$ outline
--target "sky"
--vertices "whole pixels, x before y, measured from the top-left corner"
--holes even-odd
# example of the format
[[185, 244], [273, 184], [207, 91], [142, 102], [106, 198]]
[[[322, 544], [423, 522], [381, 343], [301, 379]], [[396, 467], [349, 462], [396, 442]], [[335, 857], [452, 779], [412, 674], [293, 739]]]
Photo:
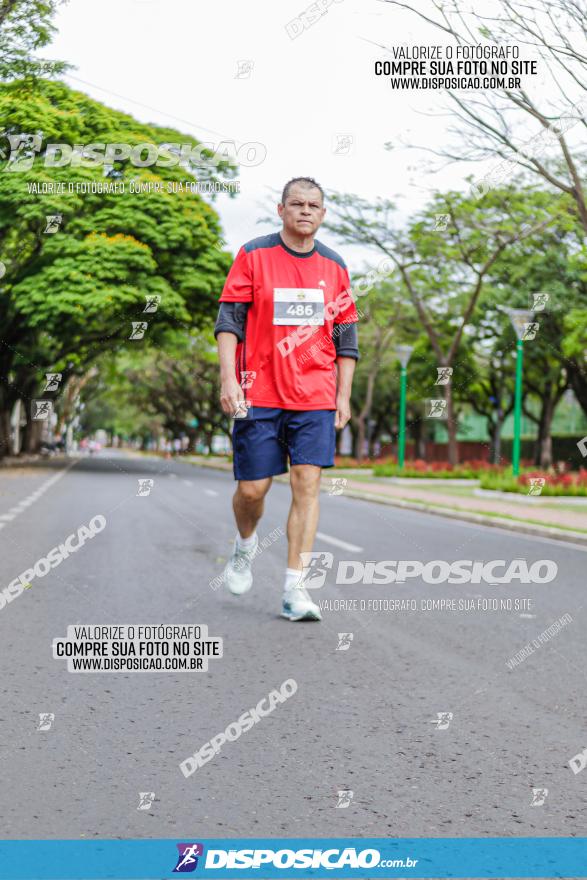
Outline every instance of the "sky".
[[[400, 44], [439, 44], [439, 32], [412, 14], [380, 0], [330, 0], [325, 14], [304, 30], [299, 16], [309, 5], [303, 0], [218, 0], [207, 4], [191, 0], [71, 0], [61, 8], [55, 22], [59, 32], [45, 55], [66, 60], [75, 67], [65, 78], [69, 84], [114, 108], [128, 112], [142, 121], [171, 125], [204, 141], [262, 144], [267, 157], [255, 167], [240, 166], [240, 194], [232, 200], [221, 194], [215, 202], [229, 247], [234, 253], [243, 242], [279, 227], [264, 220], [277, 200], [274, 195], [291, 176], [311, 175], [328, 190], [355, 193], [368, 200], [383, 196], [397, 201], [399, 222], [421, 209], [434, 189], [468, 188], [463, 179], [479, 166], [454, 162], [436, 173], [429, 172], [430, 153], [403, 147], [402, 142], [439, 148], [451, 141], [447, 127], [452, 123], [439, 92], [393, 91], [386, 77], [374, 76], [374, 61], [390, 57], [389, 46]], [[352, 270], [381, 258], [361, 247], [341, 246], [326, 230], [319, 239], [343, 252]]]

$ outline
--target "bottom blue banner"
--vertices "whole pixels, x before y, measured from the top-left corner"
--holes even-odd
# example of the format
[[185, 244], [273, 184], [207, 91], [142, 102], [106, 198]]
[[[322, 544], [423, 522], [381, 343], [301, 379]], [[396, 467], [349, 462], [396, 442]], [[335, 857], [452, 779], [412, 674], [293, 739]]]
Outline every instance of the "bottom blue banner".
[[186, 839], [100, 840], [13, 840], [0, 842], [0, 880], [153, 880], [187, 874], [197, 877], [234, 878], [350, 877], [387, 878], [518, 878], [576, 878], [587, 877], [587, 838], [401, 838], [206, 839]]

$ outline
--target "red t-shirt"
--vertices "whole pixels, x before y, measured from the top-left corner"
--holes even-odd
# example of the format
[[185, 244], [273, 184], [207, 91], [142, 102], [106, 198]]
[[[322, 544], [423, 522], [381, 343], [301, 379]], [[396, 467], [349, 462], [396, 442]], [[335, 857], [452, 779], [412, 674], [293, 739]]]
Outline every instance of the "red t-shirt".
[[240, 249], [227, 277], [219, 302], [251, 303], [246, 319], [244, 339], [237, 347], [236, 369], [237, 379], [245, 390], [245, 397], [254, 406], [299, 410], [336, 409], [336, 351], [332, 336], [334, 324], [358, 322], [358, 316], [350, 291], [350, 280], [344, 262], [336, 252], [316, 241], [313, 250], [305, 254], [296, 253], [286, 246], [277, 232], [254, 239]]

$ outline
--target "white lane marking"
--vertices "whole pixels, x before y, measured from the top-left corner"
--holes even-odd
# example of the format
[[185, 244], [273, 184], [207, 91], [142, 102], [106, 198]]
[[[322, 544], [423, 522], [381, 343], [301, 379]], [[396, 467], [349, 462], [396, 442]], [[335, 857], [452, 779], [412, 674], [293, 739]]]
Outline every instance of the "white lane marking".
[[77, 461], [73, 461], [62, 470], [47, 480], [32, 492], [25, 498], [11, 508], [7, 513], [0, 515], [0, 519], [7, 522], [0, 522], [0, 529], [4, 527], [8, 522], [13, 520], [37, 500], [53, 485], [66, 474]]
[[185, 479], [181, 481], [185, 484], [184, 485], [192, 486], [193, 484], [193, 482]]
[[171, 478], [177, 478], [177, 475], [173, 473], [168, 473], [168, 477]]
[[324, 541], [342, 549], [354, 552], [362, 552], [363, 548], [353, 544], [346, 542], [334, 537], [321, 532], [317, 532], [316, 537], [323, 541]]
[[204, 493], [212, 497], [214, 497], [218, 496], [219, 493], [214, 490], [208, 489], [204, 489]]

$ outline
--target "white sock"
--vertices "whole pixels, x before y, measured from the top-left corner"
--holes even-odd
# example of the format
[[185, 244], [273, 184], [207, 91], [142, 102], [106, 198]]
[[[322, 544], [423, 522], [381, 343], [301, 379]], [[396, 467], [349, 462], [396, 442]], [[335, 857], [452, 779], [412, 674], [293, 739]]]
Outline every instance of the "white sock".
[[236, 542], [238, 548], [244, 550], [250, 550], [254, 546], [256, 539], [256, 530], [249, 538], [243, 538], [237, 531]]
[[307, 570], [301, 570], [286, 568], [284, 587], [284, 592], [295, 588], [299, 585]]

